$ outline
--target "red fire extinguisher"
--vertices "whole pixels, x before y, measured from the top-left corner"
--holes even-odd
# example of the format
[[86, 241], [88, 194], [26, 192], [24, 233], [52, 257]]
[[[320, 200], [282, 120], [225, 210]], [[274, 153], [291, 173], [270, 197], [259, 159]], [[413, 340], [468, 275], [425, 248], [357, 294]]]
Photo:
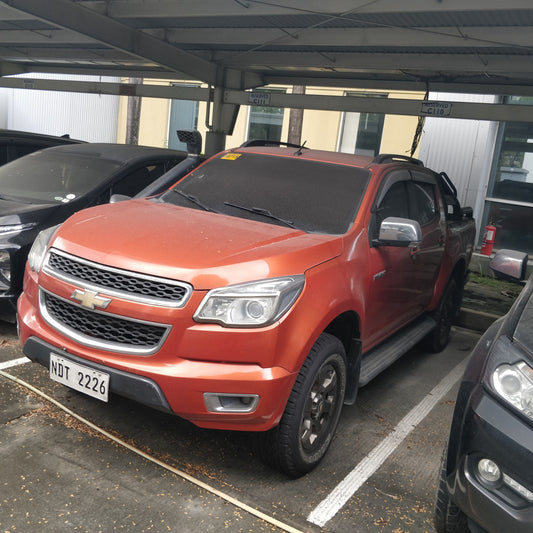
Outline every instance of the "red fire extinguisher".
[[485, 229], [483, 241], [480, 252], [481, 254], [490, 256], [492, 252], [495, 239], [496, 227], [491, 225], [486, 225]]

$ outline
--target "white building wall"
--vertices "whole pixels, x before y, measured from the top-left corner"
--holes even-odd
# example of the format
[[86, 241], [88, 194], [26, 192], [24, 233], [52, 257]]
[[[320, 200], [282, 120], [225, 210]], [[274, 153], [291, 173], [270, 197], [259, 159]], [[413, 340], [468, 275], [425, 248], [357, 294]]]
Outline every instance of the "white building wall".
[[[117, 126], [119, 103], [119, 96], [33, 90], [25, 89], [13, 89], [1, 88], [0, 93], [0, 126], [9, 129], [19, 130], [54, 135], [70, 134], [70, 137], [91, 142], [116, 142], [117, 136]], [[81, 81], [99, 81], [120, 82], [120, 78], [106, 78], [94, 76], [62, 76], [32, 73], [34, 74], [18, 76], [23, 77], [46, 79], [57, 79]]]
[[[497, 122], [460, 119], [432, 118], [426, 118], [420, 145], [419, 156], [426, 166], [438, 172], [444, 171], [451, 179], [458, 191], [458, 198], [462, 206], [472, 206], [478, 227], [481, 221], [496, 139], [498, 126]], [[498, 103], [498, 97], [487, 95], [475, 95], [440, 93], [430, 93], [429, 100], [434, 101], [452, 101], [490, 103]]]

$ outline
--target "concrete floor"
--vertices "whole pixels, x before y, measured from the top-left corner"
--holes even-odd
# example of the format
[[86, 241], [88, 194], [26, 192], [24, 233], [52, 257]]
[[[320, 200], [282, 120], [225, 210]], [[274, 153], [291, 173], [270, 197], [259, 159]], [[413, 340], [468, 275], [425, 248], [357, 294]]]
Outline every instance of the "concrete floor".
[[[409, 532], [413, 533], [433, 531], [432, 520], [434, 491], [440, 457], [448, 432], [461, 368], [480, 335], [455, 327], [451, 345], [441, 354], [427, 354], [416, 348], [360, 391], [356, 405], [344, 408], [337, 434], [324, 460], [312, 473], [293, 481], [263, 465], [253, 452], [254, 435], [200, 429], [187, 422], [114, 396], [107, 404], [88, 398], [51, 381], [45, 368], [31, 362], [6, 368], [6, 363], [22, 357], [13, 325], [0, 324], [0, 367], [6, 373], [20, 379], [124, 442], [118, 444], [29, 389], [0, 375], [0, 449], [3, 473], [0, 483], [0, 531], [32, 532], [99, 531], [159, 532], [244, 531]], [[390, 438], [405, 429], [404, 417], [418, 416], [417, 421], [398, 441]], [[324, 507], [330, 515], [323, 524], [309, 519]], [[344, 503], [329, 502], [340, 489]], [[422, 409], [428, 398], [435, 398], [432, 408]], [[437, 395], [434, 389], [447, 380], [448, 385]]]

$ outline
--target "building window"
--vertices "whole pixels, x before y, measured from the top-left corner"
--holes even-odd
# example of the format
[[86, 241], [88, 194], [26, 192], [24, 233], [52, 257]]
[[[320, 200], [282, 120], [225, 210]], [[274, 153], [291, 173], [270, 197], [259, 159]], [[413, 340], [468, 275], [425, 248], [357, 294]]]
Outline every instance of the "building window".
[[[247, 140], [265, 140], [277, 142], [281, 141], [282, 128], [284, 115], [284, 109], [275, 107], [263, 106], [251, 106], [249, 116], [248, 133]], [[284, 93], [284, 90], [260, 89], [261, 92]]]
[[[376, 113], [368, 113], [346, 112], [343, 114], [339, 147], [340, 152], [364, 155], [375, 156], [379, 154], [380, 150], [385, 114]], [[387, 98], [388, 94], [378, 93], [374, 94], [366, 93], [357, 93], [349, 92], [347, 96], [360, 96], [379, 98]]]
[[[488, 189], [483, 220], [483, 226], [490, 224], [496, 226], [495, 248], [500, 249], [504, 248], [520, 250], [529, 254], [533, 253], [533, 194], [533, 123], [517, 123], [507, 122], [500, 125]], [[507, 99], [507, 103], [533, 105], [533, 97], [512, 97]], [[481, 231], [481, 240], [484, 235]]]

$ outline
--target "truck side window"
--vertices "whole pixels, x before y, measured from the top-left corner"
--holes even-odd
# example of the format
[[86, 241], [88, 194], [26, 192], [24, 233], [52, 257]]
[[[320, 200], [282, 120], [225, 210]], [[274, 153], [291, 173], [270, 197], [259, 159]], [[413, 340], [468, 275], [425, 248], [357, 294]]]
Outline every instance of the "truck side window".
[[388, 217], [394, 217], [409, 218], [409, 201], [406, 181], [398, 181], [391, 185], [379, 205], [377, 211], [378, 225]]
[[423, 226], [433, 221], [437, 214], [437, 207], [435, 193], [435, 188], [432, 184], [425, 182], [410, 182], [409, 186], [413, 208], [412, 211], [412, 218], [418, 221], [422, 227]]

